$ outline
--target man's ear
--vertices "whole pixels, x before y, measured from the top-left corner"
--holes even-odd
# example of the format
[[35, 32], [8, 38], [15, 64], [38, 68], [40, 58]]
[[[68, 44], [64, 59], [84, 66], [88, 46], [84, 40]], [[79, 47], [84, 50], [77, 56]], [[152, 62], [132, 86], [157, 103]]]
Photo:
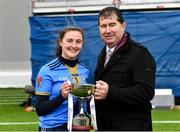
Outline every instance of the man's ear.
[[122, 26], [125, 32], [126, 28], [126, 22], [124, 22], [123, 21]]

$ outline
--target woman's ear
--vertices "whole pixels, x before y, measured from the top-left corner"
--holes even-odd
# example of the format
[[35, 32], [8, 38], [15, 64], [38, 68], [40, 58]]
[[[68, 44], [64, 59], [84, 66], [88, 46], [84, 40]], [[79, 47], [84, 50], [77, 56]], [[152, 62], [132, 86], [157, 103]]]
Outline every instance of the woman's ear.
[[61, 47], [61, 40], [58, 41], [58, 42]]

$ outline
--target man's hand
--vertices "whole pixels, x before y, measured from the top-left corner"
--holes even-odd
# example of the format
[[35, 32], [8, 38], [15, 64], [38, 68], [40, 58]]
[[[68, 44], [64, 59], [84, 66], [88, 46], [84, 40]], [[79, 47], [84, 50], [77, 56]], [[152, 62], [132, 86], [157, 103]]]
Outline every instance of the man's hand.
[[100, 100], [106, 99], [107, 93], [108, 95], [109, 86], [106, 82], [99, 80], [100, 81], [96, 81], [95, 89], [94, 93], [95, 97], [95, 99]]

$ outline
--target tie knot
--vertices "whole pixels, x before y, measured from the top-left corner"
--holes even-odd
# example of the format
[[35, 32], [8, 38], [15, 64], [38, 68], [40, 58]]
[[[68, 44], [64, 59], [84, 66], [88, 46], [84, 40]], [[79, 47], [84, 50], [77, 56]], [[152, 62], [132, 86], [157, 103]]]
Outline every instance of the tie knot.
[[111, 49], [108, 49], [107, 54], [110, 55], [111, 55], [112, 52]]

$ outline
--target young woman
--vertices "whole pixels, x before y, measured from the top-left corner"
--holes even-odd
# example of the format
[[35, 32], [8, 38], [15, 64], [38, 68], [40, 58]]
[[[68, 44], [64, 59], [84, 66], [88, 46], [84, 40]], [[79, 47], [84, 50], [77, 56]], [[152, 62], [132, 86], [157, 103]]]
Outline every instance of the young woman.
[[67, 129], [68, 107], [68, 102], [67, 97], [71, 90], [71, 83], [75, 82], [78, 83], [87, 83], [87, 79], [89, 74], [89, 70], [83, 65], [80, 64], [77, 58], [83, 46], [84, 38], [84, 34], [82, 29], [75, 27], [68, 27], [61, 31], [59, 37], [57, 54], [57, 58], [56, 58], [47, 64], [42, 67], [39, 72], [36, 81], [36, 111], [40, 118], [39, 131], [66, 131]]

